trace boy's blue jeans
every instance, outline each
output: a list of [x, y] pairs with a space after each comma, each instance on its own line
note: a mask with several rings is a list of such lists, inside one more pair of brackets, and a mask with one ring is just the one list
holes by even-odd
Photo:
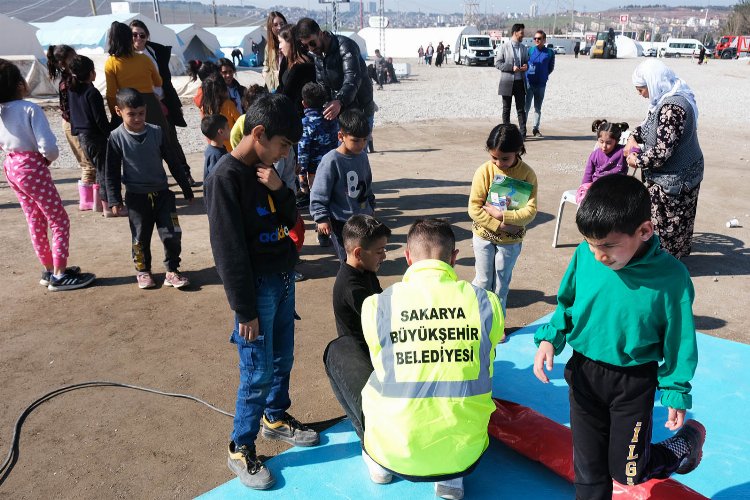
[[289, 396], [289, 380], [293, 362], [294, 340], [295, 284], [292, 272], [275, 273], [256, 277], [257, 309], [260, 333], [254, 341], [250, 342], [240, 336], [237, 318], [230, 340], [237, 345], [239, 357], [240, 379], [237, 396], [232, 439], [236, 444], [253, 447], [260, 427], [260, 419], [264, 412], [270, 419], [274, 420], [282, 417], [291, 404]]

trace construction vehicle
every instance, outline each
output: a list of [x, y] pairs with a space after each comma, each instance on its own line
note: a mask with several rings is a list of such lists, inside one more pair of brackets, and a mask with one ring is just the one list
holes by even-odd
[[736, 35], [729, 35], [721, 37], [714, 50], [715, 57], [723, 59], [730, 59], [738, 57], [741, 55], [746, 55], [750, 54], [750, 36]]
[[617, 57], [617, 47], [615, 41], [615, 34], [614, 29], [610, 28], [609, 31], [598, 32], [595, 40], [590, 50], [590, 58], [594, 58], [613, 59]]

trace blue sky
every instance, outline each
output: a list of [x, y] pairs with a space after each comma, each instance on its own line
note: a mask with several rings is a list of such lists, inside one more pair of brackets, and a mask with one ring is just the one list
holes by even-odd
[[[671, 6], [682, 5], [704, 6], [709, 3], [715, 5], [732, 5], [737, 2], [730, 0], [712, 0], [708, 2], [704, 0], [648, 0], [644, 1], [630, 0], [575, 0], [574, 6], [575, 10], [597, 10], [627, 4], [652, 4], [657, 3]], [[463, 12], [463, 1], [459, 0], [386, 0], [385, 4], [386, 10], [418, 11], [442, 13]], [[498, 13], [507, 11], [528, 12], [530, 0], [514, 1], [510, 0], [478, 0], [480, 13]], [[236, 5], [254, 5], [258, 7], [269, 7], [279, 5], [292, 5], [314, 9], [324, 7], [316, 0], [217, 0], [217, 3]], [[553, 12], [557, 2], [561, 11], [569, 8], [570, 0], [536, 0], [541, 12]], [[211, 0], [200, 0], [204, 3], [211, 3]], [[162, 3], [170, 0], [161, 0]], [[366, 4], [370, 0], [365, 0]]]

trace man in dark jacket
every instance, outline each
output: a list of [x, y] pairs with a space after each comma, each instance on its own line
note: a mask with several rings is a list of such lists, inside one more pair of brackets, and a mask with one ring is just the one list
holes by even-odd
[[325, 119], [335, 120], [344, 109], [355, 108], [361, 110], [367, 117], [372, 129], [375, 108], [372, 83], [368, 75], [365, 60], [361, 57], [358, 45], [348, 37], [321, 30], [317, 22], [310, 18], [302, 18], [297, 23], [298, 39], [314, 58], [316, 70], [316, 80], [326, 88], [331, 98], [323, 112]]

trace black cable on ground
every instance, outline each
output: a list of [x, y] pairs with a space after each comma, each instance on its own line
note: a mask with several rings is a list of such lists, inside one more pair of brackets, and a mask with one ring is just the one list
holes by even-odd
[[[233, 414], [225, 411], [201, 399], [191, 395], [167, 392], [145, 387], [110, 381], [90, 381], [64, 386], [49, 392], [34, 401], [26, 407], [15, 422], [9, 453], [5, 460], [0, 467], [0, 486], [5, 482], [19, 459], [20, 453], [20, 439], [21, 429], [25, 420], [31, 413], [35, 409], [43, 403], [57, 396], [73, 390], [97, 387], [115, 387], [132, 389], [160, 395], [191, 400], [202, 404], [219, 413], [234, 418]], [[308, 424], [313, 428], [322, 430], [344, 419], [344, 416], [322, 422]]]

